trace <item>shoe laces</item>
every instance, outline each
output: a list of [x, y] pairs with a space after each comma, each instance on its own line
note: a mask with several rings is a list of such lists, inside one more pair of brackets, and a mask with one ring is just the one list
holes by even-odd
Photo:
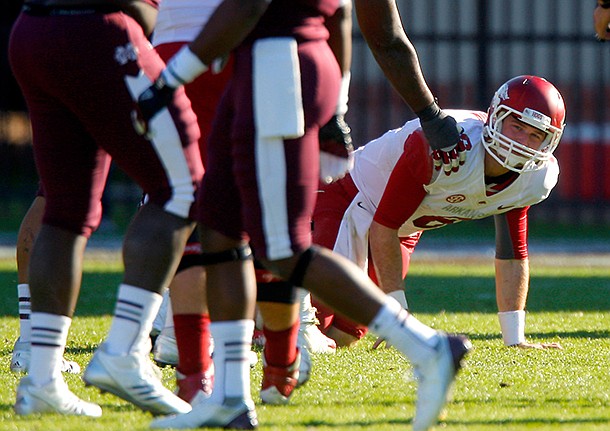
[[302, 324], [306, 324], [319, 325], [320, 323], [316, 316], [317, 308], [310, 305], [303, 309], [301, 313], [300, 319]]

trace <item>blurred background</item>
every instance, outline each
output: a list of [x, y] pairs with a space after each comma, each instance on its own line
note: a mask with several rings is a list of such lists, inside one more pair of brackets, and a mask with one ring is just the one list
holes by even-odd
[[[560, 182], [548, 200], [532, 208], [530, 224], [600, 229], [610, 221], [610, 55], [610, 43], [596, 42], [592, 22], [594, 0], [398, 0], [405, 27], [417, 50], [428, 82], [443, 108], [460, 108], [486, 110], [494, 91], [507, 79], [520, 74], [540, 75], [554, 83], [566, 100], [568, 125], [556, 154], [561, 166]], [[22, 4], [17, 0], [1, 0], [0, 21], [0, 201], [0, 232], [15, 231], [37, 188], [37, 177], [32, 156], [28, 116], [19, 90], [11, 74], [6, 52], [11, 26]], [[353, 35], [354, 49], [348, 118], [355, 144], [361, 145], [392, 128], [398, 127], [414, 116], [389, 85], [371, 55], [360, 33], [355, 18]], [[121, 231], [135, 210], [140, 194], [138, 188], [118, 170], [113, 170], [105, 198], [106, 215], [103, 228]]]

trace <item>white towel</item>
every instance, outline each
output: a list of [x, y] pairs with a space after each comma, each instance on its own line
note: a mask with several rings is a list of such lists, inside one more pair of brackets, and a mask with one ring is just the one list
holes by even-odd
[[292, 38], [283, 37], [262, 39], [255, 42], [253, 50], [254, 111], [257, 134], [260, 138], [282, 137], [290, 139], [301, 137], [304, 133], [304, 115], [302, 102], [300, 68], [297, 50], [297, 42]]

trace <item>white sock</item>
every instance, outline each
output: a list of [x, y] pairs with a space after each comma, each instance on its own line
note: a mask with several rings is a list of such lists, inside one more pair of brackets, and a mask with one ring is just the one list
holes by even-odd
[[168, 288], [162, 294], [163, 299], [158, 313], [153, 321], [153, 326], [151, 332], [152, 335], [158, 335], [163, 329], [165, 325], [166, 321], [166, 317], [171, 311], [170, 297]]
[[163, 330], [166, 331], [170, 329], [173, 330], [174, 326], [173, 313], [171, 301], [172, 300], [169, 296], [167, 302], [166, 315], [164, 321], [164, 323]]
[[131, 352], [148, 353], [150, 346], [150, 340], [149, 336], [154, 318], [157, 314], [163, 298], [160, 294], [136, 287], [122, 284], [119, 287], [115, 311], [110, 330], [104, 343], [109, 354], [114, 355], [124, 355]]
[[254, 327], [254, 320], [239, 320], [235, 321], [229, 321], [211, 322], [210, 327], [211, 333], [215, 343], [213, 359], [215, 372], [214, 381], [214, 387], [211, 398], [214, 402], [222, 404], [226, 398], [235, 398], [246, 400], [251, 400], [250, 383], [250, 372], [249, 355]]
[[17, 285], [18, 293], [18, 308], [19, 312], [20, 338], [20, 342], [30, 342], [31, 338], [31, 323], [30, 319], [31, 311], [31, 296], [29, 286], [29, 284], [26, 283]]
[[433, 348], [439, 342], [439, 335], [437, 331], [423, 324], [401, 306], [397, 301], [390, 297], [386, 297], [386, 301], [380, 310], [369, 326], [370, 330], [386, 340], [409, 358], [414, 365], [418, 365], [424, 363], [434, 352]]
[[57, 376], [61, 377], [61, 364], [68, 334], [72, 319], [66, 316], [39, 312], [33, 312], [31, 315], [31, 356], [29, 370], [29, 378], [34, 385], [42, 386], [50, 381]]
[[297, 295], [299, 302], [299, 310], [300, 322], [301, 324], [314, 323], [316, 322], [316, 318], [315, 309], [312, 305], [310, 292], [305, 289], [301, 287], [296, 287]]

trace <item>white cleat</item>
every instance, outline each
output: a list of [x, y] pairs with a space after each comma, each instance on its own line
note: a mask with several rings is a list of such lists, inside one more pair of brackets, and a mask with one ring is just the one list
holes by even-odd
[[312, 353], [322, 353], [324, 354], [335, 353], [337, 347], [335, 341], [325, 335], [320, 331], [316, 320], [314, 321], [302, 321], [300, 325], [297, 344], [301, 348], [309, 350]]
[[302, 288], [297, 288], [297, 293], [299, 297], [299, 312], [300, 324], [297, 345], [302, 349], [307, 349], [311, 353], [335, 353], [337, 348], [336, 343], [333, 339], [325, 336], [319, 329], [319, 322], [316, 316], [317, 309], [312, 306], [310, 293], [306, 290]]
[[212, 427], [213, 428], [236, 429], [242, 429], [249, 430], [257, 428], [258, 422], [254, 404], [252, 400], [234, 399], [226, 398], [224, 404], [218, 404], [211, 402], [209, 398], [201, 391], [193, 401], [193, 408], [191, 412], [184, 414], [174, 415], [162, 418], [155, 419], [149, 426], [154, 429], [186, 429]]
[[179, 361], [179, 357], [175, 335], [176, 334], [171, 334], [167, 331], [162, 330], [155, 342], [153, 349], [153, 360], [160, 366], [167, 366], [176, 367]]
[[87, 402], [79, 398], [73, 393], [69, 389], [67, 385], [61, 377], [56, 378], [43, 386], [36, 386], [32, 384], [29, 377], [24, 377], [21, 380], [17, 389], [16, 400], [14, 407], [15, 412], [20, 415], [27, 415], [37, 413], [58, 413], [66, 415], [72, 415], [98, 417], [102, 416], [102, 410], [100, 406], [96, 404]]
[[[10, 365], [10, 369], [13, 373], [20, 374], [26, 374], [29, 370], [31, 351], [31, 346], [30, 342], [21, 341], [19, 337], [14, 344]], [[61, 372], [72, 374], [80, 374], [81, 369], [78, 363], [62, 358], [61, 367]]]
[[466, 354], [472, 349], [472, 344], [466, 337], [459, 335], [449, 335], [441, 333], [439, 342], [435, 348], [435, 355], [423, 364], [415, 367], [414, 373], [418, 381], [416, 412], [413, 422], [413, 431], [426, 431], [436, 424], [439, 416], [446, 403], [456, 375]]
[[155, 372], [154, 366], [147, 355], [134, 353], [126, 355], [111, 355], [106, 353], [104, 343], [98, 348], [86, 369], [83, 378], [86, 384], [95, 386], [103, 392], [108, 392], [132, 403], [145, 411], [149, 411], [156, 415], [163, 415], [179, 413], [185, 413], [191, 410], [191, 405], [178, 397], [163, 385]]
[[310, 355], [307, 349], [300, 349], [296, 359], [294, 363], [287, 367], [280, 367], [268, 366], [265, 360], [263, 351], [263, 376], [260, 394], [261, 399], [265, 404], [280, 405], [288, 404], [293, 391], [297, 388], [303, 385], [309, 380], [311, 372], [312, 364]]

